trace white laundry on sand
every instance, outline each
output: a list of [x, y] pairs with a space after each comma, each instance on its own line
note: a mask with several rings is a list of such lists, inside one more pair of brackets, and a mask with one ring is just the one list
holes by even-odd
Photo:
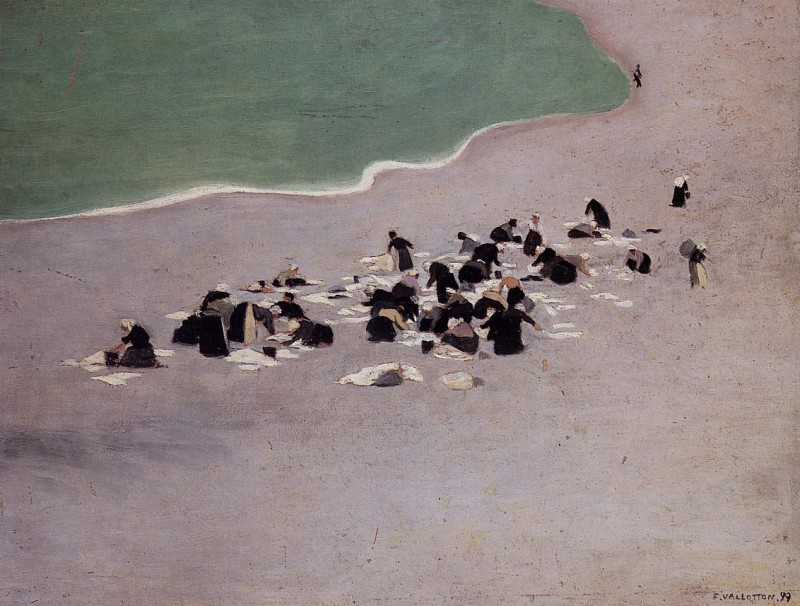
[[450, 344], [441, 343], [434, 345], [433, 352], [435, 358], [465, 361], [470, 361], [474, 360], [474, 356], [449, 345]]
[[629, 308], [633, 307], [633, 301], [629, 300], [625, 300], [623, 301], [614, 302], [617, 307], [625, 308]]
[[240, 349], [230, 353], [230, 355], [224, 358], [225, 361], [241, 365], [250, 366], [254, 365], [266, 367], [272, 367], [280, 365], [277, 361], [260, 352], [250, 349]]
[[475, 388], [475, 380], [473, 376], [466, 372], [460, 371], [461, 372], [450, 373], [441, 377], [441, 381], [450, 389], [454, 390], [465, 391]]
[[166, 315], [165, 317], [168, 319], [182, 321], [187, 319], [192, 315], [188, 312], [184, 311], [178, 311]]
[[602, 292], [601, 293], [590, 295], [592, 299], [603, 300], [617, 300], [620, 298], [612, 293]]
[[548, 338], [553, 339], [559, 340], [573, 338], [577, 338], [584, 334], [580, 331], [573, 331], [557, 332], [543, 331], [539, 334], [541, 334]]
[[122, 372], [107, 375], [91, 377], [92, 380], [100, 381], [113, 386], [126, 386], [128, 380], [134, 378], [141, 377], [142, 375], [138, 373]]
[[328, 319], [324, 320], [325, 323], [332, 326], [342, 324], [355, 324], [365, 322], [367, 322], [370, 318], [369, 314], [364, 316], [356, 317], [344, 317], [340, 319], [336, 320]]
[[349, 384], [360, 386], [368, 386], [373, 385], [378, 378], [384, 374], [391, 371], [398, 372], [404, 380], [419, 382], [423, 382], [423, 377], [419, 370], [415, 367], [397, 362], [392, 362], [363, 368], [358, 372], [346, 375], [337, 380], [337, 383], [344, 385]]
[[[348, 293], [333, 293], [319, 292], [301, 296], [300, 299], [311, 303], [327, 305], [332, 307], [336, 307], [335, 301], [342, 298], [350, 298], [353, 296]], [[331, 299], [332, 296], [336, 298]]]

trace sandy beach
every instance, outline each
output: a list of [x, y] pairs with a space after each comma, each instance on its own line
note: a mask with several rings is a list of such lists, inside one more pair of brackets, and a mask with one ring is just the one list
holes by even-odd
[[[798, 264], [800, 233], [797, 229], [800, 20], [796, 3], [655, 0], [644, 5], [633, 0], [560, 2], [556, 5], [581, 15], [595, 39], [628, 70], [640, 62], [645, 81], [623, 108], [602, 115], [547, 119], [490, 130], [475, 139], [454, 162], [435, 169], [385, 171], [368, 191], [330, 197], [224, 194], [124, 214], [0, 225], [3, 405], [0, 409], [0, 604], [252, 605], [279, 604], [713, 604], [717, 593], [800, 593], [798, 489]], [[336, 326], [336, 345], [252, 374], [178, 346], [166, 369], [147, 371], [124, 387], [109, 387], [59, 363], [114, 343], [120, 318], [135, 317], [151, 330], [157, 347], [167, 347], [176, 323], [163, 316], [196, 304], [218, 281], [234, 285], [273, 276], [291, 260], [327, 284], [362, 271], [358, 258], [382, 252], [387, 229], [396, 228], [422, 251], [438, 251], [461, 230], [486, 235], [495, 224], [539, 210], [550, 238], [563, 241], [564, 223], [581, 217], [585, 195], [599, 198], [610, 211], [614, 230], [662, 228], [639, 243], [654, 259], [654, 273], [624, 282], [601, 270], [590, 290], [544, 284], [530, 287], [576, 306], [559, 312], [558, 321], [579, 326], [582, 337], [555, 341], [526, 332], [527, 351], [509, 360], [493, 356], [470, 363], [434, 359], [408, 347], [367, 343], [362, 325]], [[385, 389], [336, 385], [336, 378], [370, 364], [397, 360], [420, 368], [426, 381]], [[691, 291], [686, 262], [676, 250], [686, 237], [708, 244], [711, 287]], [[462, 368], [481, 378], [485, 385], [463, 394], [445, 389], [438, 377]], [[580, 243], [572, 250], [591, 252], [597, 268], [621, 264], [625, 249]], [[674, 176], [689, 174], [692, 196], [686, 209], [669, 208]], [[633, 302], [630, 308], [590, 296], [601, 291]]]

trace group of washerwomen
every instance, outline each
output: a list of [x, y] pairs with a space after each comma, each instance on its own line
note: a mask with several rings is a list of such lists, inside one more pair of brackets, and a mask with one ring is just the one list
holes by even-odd
[[[478, 235], [459, 232], [456, 237], [461, 243], [457, 256], [470, 258], [459, 267], [456, 277], [445, 263], [435, 261], [430, 264], [427, 288], [435, 287], [437, 304], [427, 304], [420, 310], [417, 300], [420, 292], [419, 273], [414, 269], [412, 256], [407, 252], [413, 245], [393, 232], [389, 232], [389, 252], [396, 251], [396, 267], [406, 273], [391, 290], [377, 289], [370, 292], [371, 298], [364, 304], [371, 307], [371, 317], [366, 326], [368, 339], [373, 342], [393, 342], [399, 330], [409, 330], [411, 322], [416, 322], [419, 332], [435, 334], [442, 342], [468, 354], [476, 354], [480, 339], [472, 323], [476, 319], [481, 321], [480, 328], [488, 330], [486, 338], [493, 342], [495, 355], [518, 354], [524, 350], [522, 323], [530, 324], [534, 330], [542, 330], [528, 314], [534, 307], [533, 301], [524, 294], [521, 282], [549, 280], [561, 285], [576, 281], [578, 270], [589, 276], [588, 255], [560, 255], [545, 243], [540, 214], [534, 213], [528, 223], [528, 232], [524, 240], [516, 231], [519, 223], [514, 217], [491, 230], [488, 242], [481, 243]], [[519, 278], [502, 275], [501, 249], [511, 242], [521, 245], [524, 254], [535, 259], [531, 265], [539, 268], [539, 274]], [[591, 200], [585, 212], [594, 216], [593, 226], [611, 227], [608, 214], [599, 202]], [[464, 292], [474, 293], [479, 285], [493, 276], [499, 281], [496, 286], [484, 289], [474, 305], [464, 296]], [[433, 348], [434, 340], [422, 340], [422, 350], [426, 353]], [[584, 237], [582, 231], [571, 237]]]
[[[310, 320], [291, 292], [284, 292], [282, 300], [268, 306], [246, 301], [239, 301], [220, 285], [205, 295], [197, 311], [182, 321], [181, 325], [173, 333], [173, 342], [199, 346], [200, 353], [208, 357], [229, 356], [231, 342], [250, 345], [257, 340], [260, 326], [270, 335], [275, 335], [275, 318], [282, 317], [288, 322], [288, 338], [283, 344], [290, 345], [298, 341], [309, 347], [327, 346], [333, 344], [333, 331], [329, 325]], [[159, 366], [148, 332], [133, 320], [122, 320], [121, 327], [124, 335], [117, 346], [106, 352], [106, 365], [140, 368], [155, 367]], [[295, 287], [307, 284], [296, 265], [292, 265], [282, 272], [270, 283], [260, 280], [246, 286], [243, 290], [260, 293], [273, 292], [273, 287]], [[277, 348], [264, 346], [264, 354], [274, 357]]]
[[[438, 304], [420, 309], [415, 300], [419, 294], [418, 272], [414, 268], [411, 251], [414, 245], [391, 230], [387, 250], [393, 257], [395, 266], [406, 275], [389, 291], [379, 289], [371, 291], [366, 305], [371, 307], [371, 318], [366, 325], [369, 341], [394, 341], [396, 329], [405, 330], [416, 320], [420, 331], [435, 333], [445, 343], [472, 355], [478, 350], [479, 337], [472, 326], [472, 319], [485, 320], [480, 327], [489, 329], [487, 338], [493, 341], [496, 355], [519, 354], [524, 348], [521, 338], [522, 321], [540, 329], [527, 312], [533, 308], [533, 302], [525, 296], [519, 279], [494, 271], [500, 281], [497, 287], [486, 289], [474, 306], [460, 292], [475, 291], [477, 285], [490, 277], [493, 266], [501, 266], [499, 245], [509, 242], [522, 243], [524, 254], [536, 258], [532, 265], [540, 267], [539, 276], [526, 276], [522, 281], [549, 279], [558, 284], [568, 284], [576, 280], [578, 271], [590, 276], [585, 255], [559, 255], [545, 243], [539, 214], [533, 213], [525, 240], [515, 233], [518, 220], [512, 219], [492, 230], [489, 243], [480, 243], [478, 236], [460, 232], [456, 235], [461, 244], [459, 254], [472, 257], [458, 270], [458, 282], [446, 264], [431, 262], [427, 287], [435, 286]], [[282, 300], [268, 307], [249, 302], [238, 302], [225, 290], [215, 289], [206, 294], [198, 312], [185, 319], [173, 335], [173, 342], [197, 345], [203, 355], [212, 357], [229, 355], [229, 341], [250, 345], [255, 340], [259, 323], [271, 336], [275, 334], [274, 318], [283, 316], [288, 322], [289, 344], [299, 341], [306, 346], [315, 347], [333, 344], [333, 332], [330, 326], [310, 320], [291, 292], [285, 292]], [[119, 344], [105, 353], [108, 366], [143, 368], [159, 366], [148, 332], [132, 319], [121, 320], [123, 336]], [[566, 234], [571, 238], [595, 238], [603, 236], [599, 229], [612, 227], [605, 207], [593, 198], [586, 198], [585, 214], [594, 216], [592, 221], [576, 225]], [[705, 288], [708, 284], [708, 275], [704, 265], [707, 251], [705, 245], [686, 240], [678, 250], [689, 260], [690, 286]], [[307, 284], [296, 265], [292, 265], [269, 284], [261, 279], [244, 288], [251, 292], [272, 292], [272, 287], [295, 287]], [[633, 272], [650, 273], [650, 256], [631, 245], [623, 263]], [[675, 179], [671, 206], [683, 208], [690, 197], [686, 176]], [[430, 351], [433, 341], [423, 341], [423, 351]], [[275, 348], [264, 347], [265, 354], [275, 356]]]
[[[375, 289], [368, 290], [369, 300], [363, 304], [371, 308], [366, 330], [370, 342], [394, 342], [398, 330], [408, 330], [413, 321], [420, 332], [433, 334], [440, 338], [441, 342], [467, 354], [476, 354], [480, 338], [472, 325], [473, 319], [484, 320], [480, 327], [488, 330], [487, 339], [494, 341], [494, 352], [499, 355], [517, 354], [524, 349], [520, 325], [524, 322], [539, 330], [538, 324], [519, 305], [531, 310], [533, 303], [525, 296], [519, 279], [509, 276], [503, 277], [499, 269], [493, 274], [501, 280], [495, 288], [486, 289], [474, 306], [463, 294], [464, 291], [474, 292], [477, 285], [491, 277], [493, 268], [502, 266], [499, 257], [501, 243], [514, 241], [522, 243], [522, 239], [514, 233], [517, 226], [515, 218], [492, 230], [489, 243], [480, 243], [477, 238], [459, 231], [457, 238], [462, 242], [459, 255], [468, 255], [471, 259], [460, 266], [457, 279], [448, 266], [438, 261], [432, 262], [428, 268], [427, 288], [436, 287], [437, 304], [420, 307], [417, 301], [420, 293], [419, 272], [415, 270], [410, 250], [414, 244], [390, 231], [388, 251], [395, 257], [397, 269], [404, 272], [404, 276], [389, 290]], [[538, 224], [538, 214], [532, 218], [531, 230], [539, 236], [528, 236], [542, 242]], [[422, 341], [422, 352], [427, 353], [434, 347], [433, 339]]]

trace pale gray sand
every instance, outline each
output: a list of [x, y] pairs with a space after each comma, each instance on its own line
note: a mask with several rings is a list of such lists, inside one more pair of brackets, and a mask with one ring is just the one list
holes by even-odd
[[[491, 132], [475, 141], [457, 162], [440, 170], [384, 174], [369, 193], [327, 200], [232, 195], [123, 216], [0, 226], [3, 408], [0, 471], [0, 602], [14, 604], [496, 604], [713, 604], [713, 590], [772, 592], [799, 587], [797, 496], [797, 231], [791, 232], [797, 201], [798, 13], [792, 4], [653, 1], [645, 7], [633, 0], [570, 6], [588, 20], [591, 30], [627, 64], [642, 63], [646, 82], [624, 109], [605, 116], [556, 120]], [[664, 231], [641, 241], [656, 263], [655, 274], [629, 282], [589, 279], [596, 290], [546, 288], [578, 306], [557, 316], [585, 332], [578, 340], [534, 339], [524, 357], [467, 364], [432, 359], [402, 346], [369, 346], [360, 327], [337, 328], [336, 346], [251, 374], [180, 348], [164, 370], [144, 372], [125, 387], [104, 386], [79, 369], [57, 367], [59, 360], [91, 353], [115, 338], [118, 318], [136, 316], [152, 329], [157, 346], [166, 347], [175, 322], [162, 317], [196, 301], [221, 279], [233, 285], [275, 274], [289, 257], [299, 261], [309, 275], [330, 281], [358, 270], [356, 258], [381, 250], [386, 228], [397, 227], [424, 251], [459, 231], [481, 230], [539, 208], [550, 233], [579, 216], [585, 194], [607, 203], [615, 229], [661, 227]], [[426, 381], [383, 390], [335, 385], [336, 377], [393, 358], [420, 367]], [[677, 246], [686, 236], [708, 243], [712, 287], [693, 293]], [[449, 391], [438, 380], [442, 373], [469, 368], [487, 384], [466, 394]], [[672, 178], [689, 173], [693, 196], [686, 211], [668, 208]], [[629, 310], [589, 296], [602, 291], [635, 302]]]

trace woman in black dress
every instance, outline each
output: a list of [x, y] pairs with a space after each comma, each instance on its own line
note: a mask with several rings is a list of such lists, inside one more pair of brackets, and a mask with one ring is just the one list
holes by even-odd
[[413, 244], [402, 237], [399, 237], [395, 231], [388, 232], [389, 242], [386, 252], [391, 253], [393, 248], [396, 252], [397, 258], [397, 267], [399, 271], [406, 271], [413, 268], [413, 260], [409, 249], [414, 249]]

